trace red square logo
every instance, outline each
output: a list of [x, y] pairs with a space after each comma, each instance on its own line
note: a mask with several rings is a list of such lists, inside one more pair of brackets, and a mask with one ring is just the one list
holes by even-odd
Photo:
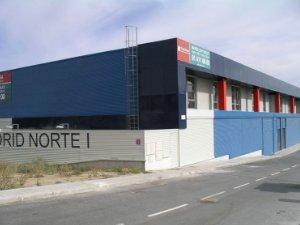
[[177, 39], [177, 58], [178, 60], [183, 62], [190, 63], [190, 49], [189, 42], [187, 42], [181, 39]]
[[11, 81], [11, 73], [9, 72], [3, 72], [5, 73], [0, 73], [0, 83], [10, 83]]

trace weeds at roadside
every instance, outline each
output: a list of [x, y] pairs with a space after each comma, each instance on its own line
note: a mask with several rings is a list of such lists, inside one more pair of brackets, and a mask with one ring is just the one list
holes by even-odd
[[67, 164], [62, 164], [64, 165], [59, 165], [58, 168], [58, 173], [59, 175], [64, 177], [68, 177], [72, 176], [73, 173], [72, 166]]
[[[106, 168], [90, 167], [76, 164], [72, 165], [68, 164], [59, 165], [55, 164], [51, 164], [47, 162], [41, 158], [37, 158], [29, 163], [25, 163], [19, 164], [0, 161], [0, 190], [3, 190], [16, 188], [23, 187], [29, 179], [33, 179], [34, 177], [33, 184], [39, 186], [43, 185], [48, 175], [58, 175], [61, 177], [74, 177], [83, 175], [81, 179], [85, 177], [89, 179], [96, 178], [107, 178], [112, 177], [118, 175], [130, 174], [134, 174], [141, 173], [141, 170], [134, 168]], [[53, 183], [61, 183], [65, 180], [60, 180]]]
[[3, 190], [15, 188], [22, 187], [25, 183], [28, 177], [26, 177], [28, 176], [23, 174], [17, 177], [15, 175], [17, 171], [17, 165], [11, 163], [5, 162], [0, 162], [0, 190]]

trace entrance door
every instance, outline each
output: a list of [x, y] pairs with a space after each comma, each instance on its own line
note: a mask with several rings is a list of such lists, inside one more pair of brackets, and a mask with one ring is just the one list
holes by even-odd
[[277, 118], [277, 151], [279, 151], [286, 148], [286, 118]]

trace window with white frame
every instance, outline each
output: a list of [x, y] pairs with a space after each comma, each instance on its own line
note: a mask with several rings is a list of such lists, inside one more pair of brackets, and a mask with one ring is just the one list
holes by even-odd
[[268, 94], [267, 92], [263, 91], [262, 95], [263, 107], [263, 112], [267, 112], [267, 108]]
[[211, 95], [212, 93], [211, 99], [212, 105], [211, 103], [212, 109], [216, 109], [214, 110], [218, 109], [218, 85], [217, 87], [218, 83], [217, 82], [213, 82], [212, 88], [212, 92]]
[[284, 113], [285, 111], [285, 99], [282, 95], [281, 97], [281, 112]]
[[284, 113], [288, 113], [288, 99], [284, 96], [282, 96], [281, 101], [281, 112]]
[[253, 111], [254, 113], [254, 95], [252, 87], [250, 90], [251, 91], [250, 94], [250, 101], [252, 102], [251, 107], [251, 109], [247, 111]]
[[246, 105], [246, 109], [244, 110], [249, 111], [253, 111], [253, 95], [252, 97], [253, 93], [253, 89], [250, 87], [245, 87], [246, 91], [245, 90], [246, 94], [245, 99]]
[[231, 87], [232, 97], [232, 110], [241, 110], [241, 92], [240, 87], [232, 85], [234, 86]]
[[193, 77], [188, 76], [187, 79], [186, 89], [187, 91], [187, 107], [190, 108], [197, 108], [197, 102], [196, 93], [197, 95], [196, 88], [196, 79]]

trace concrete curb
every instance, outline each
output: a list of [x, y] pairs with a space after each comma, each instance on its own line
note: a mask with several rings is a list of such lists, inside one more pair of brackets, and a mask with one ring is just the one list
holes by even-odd
[[31, 201], [35, 200], [61, 196], [66, 196], [74, 194], [80, 194], [90, 192], [110, 190], [114, 188], [122, 187], [126, 186], [143, 184], [161, 180], [164, 180], [192, 176], [196, 176], [200, 174], [205, 174], [212, 173], [227, 167], [275, 158], [277, 158], [285, 156], [300, 150], [300, 145], [280, 152], [272, 156], [252, 156], [241, 158], [236, 158], [229, 160], [209, 160], [189, 166], [173, 169], [161, 171], [156, 171], [152, 173], [146, 174], [128, 175], [119, 177], [104, 179], [83, 181], [79, 182], [67, 183], [34, 187], [23, 188], [0, 191], [0, 205], [26, 201]]

